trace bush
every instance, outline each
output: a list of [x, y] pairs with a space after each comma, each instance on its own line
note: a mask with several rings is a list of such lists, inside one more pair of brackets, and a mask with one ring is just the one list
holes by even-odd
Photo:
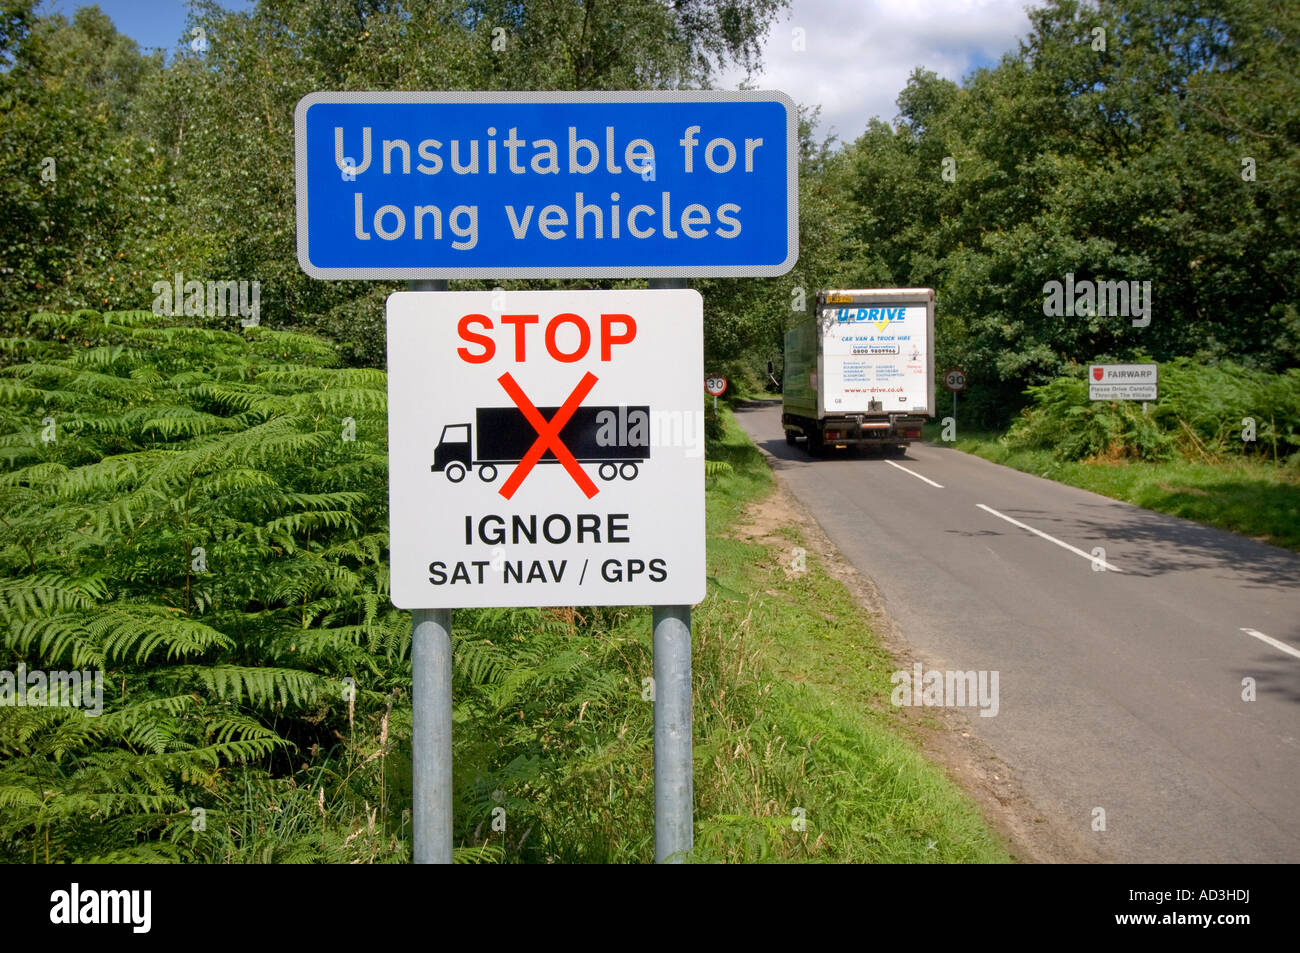
[[87, 310], [69, 315], [37, 314], [23, 333], [0, 343], [0, 439], [0, 671], [96, 671], [106, 686], [98, 718], [69, 707], [0, 707], [0, 861], [388, 860], [404, 856], [382, 783], [389, 735], [409, 732], [409, 702], [393, 711], [409, 684], [409, 620], [387, 601], [385, 383], [383, 371], [338, 369], [335, 347], [312, 336], [252, 328], [239, 332], [184, 326], [142, 311], [103, 316]]
[[[1227, 362], [1217, 366], [1201, 366], [1184, 357], [1160, 365], [1159, 399], [1145, 415], [1137, 402], [1090, 402], [1087, 383], [1081, 376], [1064, 377], [1026, 390], [1032, 402], [1013, 423], [1004, 440], [1013, 449], [1048, 448], [1062, 461], [1094, 457], [1164, 460], [1177, 453], [1214, 459], [1233, 455], [1271, 455], [1292, 465], [1300, 464], [1300, 370], [1279, 374], [1252, 371]], [[1254, 440], [1248, 439], [1253, 426]]]

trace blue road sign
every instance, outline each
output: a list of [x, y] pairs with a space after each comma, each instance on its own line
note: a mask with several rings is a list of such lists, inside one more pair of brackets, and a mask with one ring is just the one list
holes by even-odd
[[797, 114], [790, 97], [776, 92], [677, 91], [673, 92], [315, 92], [301, 99], [294, 113], [298, 259], [306, 274], [323, 279], [444, 279], [448, 278], [773, 276], [789, 272], [797, 258]]

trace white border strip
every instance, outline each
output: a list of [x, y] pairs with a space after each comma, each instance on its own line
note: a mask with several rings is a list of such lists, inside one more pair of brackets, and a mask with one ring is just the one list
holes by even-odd
[[1295, 657], [1300, 658], [1300, 650], [1251, 628], [1241, 627], [1241, 631], [1278, 649]]
[[978, 507], [1002, 519], [1068, 550], [1092, 562], [1100, 563], [1106, 570], [1123, 573], [1121, 569], [1103, 560], [1049, 535], [1035, 528], [999, 512], [981, 503]]
[[938, 488], [942, 488], [944, 486], [891, 460], [885, 460], [885, 462], [929, 484]]
[[[798, 173], [799, 168], [798, 111], [792, 99], [785, 92], [753, 90], [641, 90], [637, 91], [475, 91], [444, 92], [316, 91], [301, 97], [294, 110], [294, 136], [297, 258], [300, 267], [309, 277], [331, 280], [566, 278], [775, 277], [791, 272], [799, 255]], [[541, 266], [322, 268], [311, 264], [308, 243], [306, 112], [316, 103], [431, 103], [620, 103], [737, 102], [775, 102], [784, 106], [786, 115], [787, 207], [787, 257], [783, 263], [768, 265], [645, 265], [634, 261], [614, 266]]]

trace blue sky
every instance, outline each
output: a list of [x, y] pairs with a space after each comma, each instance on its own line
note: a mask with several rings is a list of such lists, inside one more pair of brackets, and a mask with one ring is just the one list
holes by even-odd
[[[42, 14], [60, 13], [70, 19], [78, 7], [96, 5], [112, 20], [118, 30], [136, 40], [142, 48], [161, 47], [168, 51], [169, 56], [180, 43], [187, 18], [188, 4], [183, 0], [101, 0], [97, 3], [81, 2], [74, 0], [45, 0], [37, 10]], [[221, 0], [220, 5], [228, 10], [250, 10], [254, 4], [245, 0]]]
[[[822, 106], [819, 136], [833, 133], [845, 141], [857, 138], [873, 115], [892, 120], [896, 113], [895, 101], [913, 68], [920, 66], [957, 81], [978, 67], [993, 65], [1028, 32], [1027, 0], [792, 0], [789, 15], [775, 24], [764, 45], [764, 71], [750, 80], [750, 86], [785, 91], [801, 104]], [[188, 6], [185, 0], [100, 0], [99, 5], [121, 31], [135, 39], [143, 47], [162, 47], [171, 52], [181, 42]], [[69, 17], [80, 4], [74, 0], [45, 0], [41, 12], [60, 12]], [[733, 89], [746, 78], [732, 71], [719, 77], [716, 86]], [[226, 9], [251, 9], [251, 0], [221, 0]], [[804, 49], [796, 49], [795, 29], [801, 29]]]

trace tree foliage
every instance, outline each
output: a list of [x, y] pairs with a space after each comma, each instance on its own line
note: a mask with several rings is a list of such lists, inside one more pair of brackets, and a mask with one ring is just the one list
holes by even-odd
[[[0, 225], [0, 246], [14, 278], [6, 281], [0, 310], [139, 309], [154, 300], [152, 285], [180, 274], [201, 280], [258, 280], [261, 287], [261, 320], [269, 325], [323, 330], [349, 342], [348, 361], [382, 365], [382, 302], [393, 283], [320, 281], [301, 274], [295, 254], [293, 110], [301, 96], [317, 90], [677, 89], [705, 84], [724, 66], [756, 67], [761, 39], [787, 0], [531, 0], [527, 2], [263, 0], [248, 12], [231, 12], [211, 1], [193, 4], [185, 36], [169, 64], [144, 56], [94, 8], [81, 9], [70, 23], [60, 16], [36, 18], [22, 5], [7, 43], [17, 66], [0, 80], [6, 113], [0, 134], [5, 150], [1, 199], [16, 211]], [[54, 183], [41, 182], [41, 160], [54, 155], [61, 173]]]
[[[1181, 0], [1119, 0], [1098, 5], [1055, 0], [1030, 11], [1032, 29], [1017, 52], [957, 85], [918, 68], [900, 96], [898, 124], [875, 123], [846, 150], [855, 238], [888, 270], [888, 285], [929, 285], [939, 289], [939, 363], [964, 365], [971, 383], [966, 406], [982, 410], [987, 423], [1005, 421], [1025, 384], [1038, 384], [1103, 354], [1122, 357], [1142, 352], [1162, 361], [1181, 355], [1275, 371], [1300, 364], [1300, 332], [1297, 210], [1300, 198], [1300, 17], [1295, 5], [1251, 0], [1195, 4]], [[1127, 317], [1044, 315], [1044, 285], [1069, 273], [1077, 280], [1150, 280], [1154, 304], [1149, 327], [1135, 327]]]

